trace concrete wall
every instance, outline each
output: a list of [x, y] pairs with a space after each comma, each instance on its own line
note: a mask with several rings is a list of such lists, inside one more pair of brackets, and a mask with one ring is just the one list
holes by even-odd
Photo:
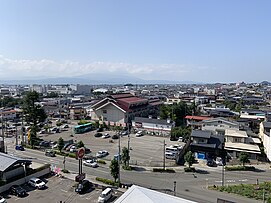
[[18, 167], [13, 169], [10, 171], [4, 172], [3, 175], [3, 180], [7, 180], [11, 178], [25, 173], [24, 171], [24, 167], [22, 166], [18, 166]]
[[31, 179], [29, 178], [36, 177], [40, 177], [50, 173], [50, 168], [47, 168], [35, 173], [25, 177], [26, 178], [22, 178], [10, 183], [6, 184], [5, 185], [0, 187], [0, 193], [4, 192], [8, 190], [9, 190], [12, 185], [21, 185], [29, 181]]
[[[91, 116], [94, 116], [91, 118], [98, 121], [100, 117], [101, 119], [99, 120], [113, 122], [124, 123], [125, 123], [125, 113], [113, 105], [111, 104], [109, 104], [107, 105], [101, 109], [97, 110], [96, 109], [94, 113], [93, 111]], [[102, 112], [105, 110], [106, 110], [106, 113]]]

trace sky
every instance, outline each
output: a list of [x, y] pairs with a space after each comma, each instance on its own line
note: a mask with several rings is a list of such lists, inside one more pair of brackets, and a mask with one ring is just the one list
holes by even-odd
[[271, 69], [271, 0], [265, 0], [203, 0], [138, 0], [134, 1], [118, 0], [0, 0], [0, 80], [9, 80], [31, 78], [71, 77], [82, 75], [100, 73], [110, 75], [121, 74], [148, 80], [157, 80], [207, 82], [260, 82], [265, 80], [270, 81]]

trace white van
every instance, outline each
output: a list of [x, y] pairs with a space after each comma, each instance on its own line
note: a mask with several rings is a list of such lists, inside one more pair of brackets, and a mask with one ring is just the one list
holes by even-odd
[[98, 199], [98, 202], [100, 203], [104, 203], [108, 201], [112, 196], [112, 192], [113, 192], [111, 188], [106, 188], [100, 195]]
[[176, 153], [172, 152], [165, 152], [165, 158], [170, 159], [176, 159]]

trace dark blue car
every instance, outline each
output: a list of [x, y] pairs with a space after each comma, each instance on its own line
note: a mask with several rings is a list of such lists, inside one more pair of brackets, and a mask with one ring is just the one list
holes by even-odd
[[24, 151], [24, 147], [21, 145], [16, 145], [15, 149], [17, 150]]

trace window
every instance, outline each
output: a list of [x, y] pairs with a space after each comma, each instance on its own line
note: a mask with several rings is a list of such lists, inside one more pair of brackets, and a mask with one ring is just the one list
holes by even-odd
[[107, 114], [107, 110], [103, 110], [103, 112], [102, 110], [103, 114]]
[[239, 143], [241, 143], [241, 138], [234, 138], [234, 142]]
[[107, 117], [103, 117], [103, 120], [106, 121], [107, 121]]

